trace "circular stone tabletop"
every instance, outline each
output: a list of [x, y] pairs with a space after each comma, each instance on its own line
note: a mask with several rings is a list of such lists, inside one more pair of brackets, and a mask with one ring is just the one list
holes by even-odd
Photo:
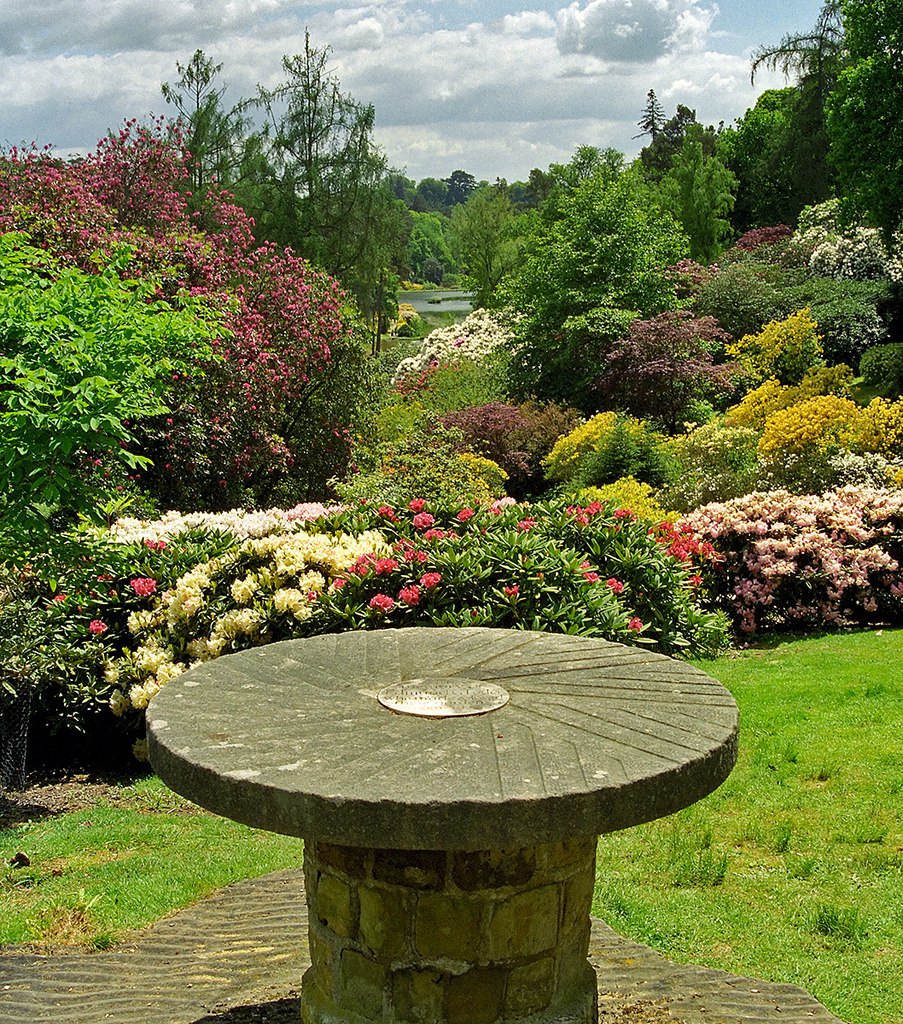
[[[616, 830], [672, 813], [711, 792], [728, 776], [736, 758], [738, 712], [732, 696], [716, 681], [690, 665], [640, 649], [582, 637], [485, 628], [414, 628], [341, 633], [271, 644], [201, 664], [168, 684], [152, 701], [147, 714], [150, 757], [154, 769], [172, 789], [220, 815], [264, 829], [342, 845], [406, 849], [467, 850], [517, 847]], [[463, 682], [466, 689], [487, 682], [508, 692], [507, 703], [486, 713], [425, 717], [393, 711], [376, 698], [384, 688], [419, 680]]]

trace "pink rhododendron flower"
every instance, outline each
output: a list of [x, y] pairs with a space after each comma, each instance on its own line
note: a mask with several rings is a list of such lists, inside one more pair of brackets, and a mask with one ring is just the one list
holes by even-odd
[[608, 586], [614, 593], [619, 594], [623, 592], [624, 588], [624, 583], [611, 576], [606, 582]]
[[409, 501], [408, 507], [412, 512], [419, 513], [426, 507], [426, 501], [421, 498], [416, 498]]
[[59, 593], [52, 598], [53, 602], [60, 603], [65, 602], [67, 598], [67, 594], [63, 593]]
[[506, 596], [512, 597], [518, 595], [519, 591], [519, 585], [511, 585], [503, 587], [503, 591]]
[[340, 589], [346, 585], [348, 581], [342, 577], [338, 577], [334, 580], [332, 585], [334, 589]]
[[586, 580], [591, 583], [596, 583], [601, 579], [600, 575], [594, 571], [587, 571], [582, 574]]
[[387, 594], [378, 593], [372, 597], [369, 603], [369, 608], [383, 613], [391, 612], [395, 606], [395, 601]]
[[444, 539], [446, 536], [450, 536], [450, 534], [446, 534], [446, 531], [438, 528], [431, 528], [425, 532], [423, 536], [424, 540]]
[[419, 603], [421, 594], [419, 587], [413, 584], [401, 589], [398, 596], [400, 601], [410, 606], [415, 606]]
[[426, 589], [431, 589], [437, 585], [441, 581], [442, 577], [440, 573], [434, 572], [430, 572], [423, 575], [420, 579], [421, 585]]
[[167, 547], [167, 541], [163, 539], [153, 540], [149, 539], [145, 539], [143, 543], [149, 550], [162, 551]]
[[457, 519], [461, 522], [465, 522], [475, 515], [474, 509], [467, 507], [460, 510], [457, 515]]
[[90, 633], [94, 635], [99, 636], [108, 631], [108, 626], [101, 621], [96, 619], [91, 621], [88, 627]]
[[399, 564], [394, 558], [378, 558], [373, 564], [376, 575], [382, 576], [389, 575], [393, 572], [398, 569]]
[[155, 579], [151, 578], [135, 578], [130, 581], [130, 585], [135, 594], [141, 597], [146, 597], [155, 593], [157, 589], [157, 584]]
[[377, 508], [377, 513], [380, 517], [385, 518], [392, 522], [397, 522], [397, 517], [393, 509], [388, 506], [384, 505]]
[[628, 625], [628, 629], [632, 631], [637, 632], [641, 631], [644, 627], [642, 621], [638, 617], [634, 617], [629, 620]]
[[424, 512], [420, 512], [415, 515], [412, 521], [415, 528], [420, 529], [427, 529], [433, 526], [435, 519], [431, 514]]
[[526, 518], [517, 523], [517, 529], [522, 532], [527, 532], [536, 526], [536, 520], [532, 518]]

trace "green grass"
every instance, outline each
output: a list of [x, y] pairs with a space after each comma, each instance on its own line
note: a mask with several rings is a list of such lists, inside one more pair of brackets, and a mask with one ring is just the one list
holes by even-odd
[[[883, 631], [791, 640], [698, 664], [732, 690], [741, 708], [741, 754], [736, 770], [717, 792], [676, 816], [600, 839], [594, 912], [623, 933], [651, 945], [670, 958], [803, 986], [849, 1024], [900, 1024], [903, 1019], [903, 705], [903, 631]], [[229, 882], [301, 863], [300, 841], [263, 833], [202, 813], [184, 813], [186, 805], [152, 777], [122, 789], [131, 806], [98, 805], [90, 810], [37, 820], [0, 834], [0, 851], [4, 864], [20, 849], [32, 859], [30, 868], [6, 868], [0, 887], [0, 943], [78, 941], [103, 948], [127, 929], [142, 925]]]
[[[116, 940], [124, 931], [147, 925], [175, 908], [185, 906], [229, 883], [282, 868], [302, 865], [302, 845], [300, 840], [255, 830], [194, 809], [152, 776], [120, 790], [115, 804], [101, 803], [90, 809], [37, 820], [0, 832], [0, 855], [5, 868], [0, 880], [0, 945], [33, 942], [48, 946], [80, 944], [104, 948]], [[11, 867], [8, 863], [18, 850], [26, 853], [31, 862], [29, 867]]]
[[903, 1012], [903, 630], [797, 639], [697, 664], [727, 685], [741, 708], [741, 755], [733, 774], [716, 793], [676, 816], [600, 839], [594, 911], [623, 933], [657, 948], [667, 957], [803, 986], [849, 1024], [901, 1024]]

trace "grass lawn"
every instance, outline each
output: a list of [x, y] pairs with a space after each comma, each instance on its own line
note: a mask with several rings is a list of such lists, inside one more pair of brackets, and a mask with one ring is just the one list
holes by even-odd
[[[741, 754], [732, 776], [715, 794], [671, 818], [600, 839], [594, 912], [625, 934], [654, 946], [668, 957], [803, 986], [849, 1024], [902, 1024], [903, 1006], [903, 630], [855, 633], [781, 642], [698, 664], [729, 687], [741, 707]], [[0, 833], [0, 855], [5, 866], [19, 850], [31, 858], [29, 867], [4, 867], [0, 884], [0, 943], [75, 941], [103, 948], [126, 929], [140, 926], [229, 882], [301, 863], [301, 843], [198, 813], [152, 777], [118, 790], [115, 800], [85, 810], [28, 822]]]

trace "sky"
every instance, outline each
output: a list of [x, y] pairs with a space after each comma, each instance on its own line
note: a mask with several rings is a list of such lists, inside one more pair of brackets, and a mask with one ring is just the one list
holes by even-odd
[[731, 125], [765, 89], [785, 85], [781, 76], [763, 72], [750, 84], [750, 56], [759, 45], [777, 43], [785, 33], [811, 29], [822, 5], [818, 0], [562, 0], [215, 0], [0, 0], [0, 147], [34, 141], [66, 153], [86, 152], [127, 118], [174, 113], [161, 94], [160, 83], [177, 81], [176, 61], [185, 64], [197, 48], [219, 65], [228, 103], [284, 80], [281, 57], [302, 51], [307, 29], [313, 46], [331, 48], [330, 64], [344, 92], [376, 109], [375, 137], [391, 165], [416, 180], [464, 169], [480, 180], [525, 180], [531, 168], [567, 161], [579, 145], [612, 146], [632, 158], [644, 142], [634, 138], [649, 89], [654, 89], [667, 117], [681, 103], [695, 110], [701, 123]]

